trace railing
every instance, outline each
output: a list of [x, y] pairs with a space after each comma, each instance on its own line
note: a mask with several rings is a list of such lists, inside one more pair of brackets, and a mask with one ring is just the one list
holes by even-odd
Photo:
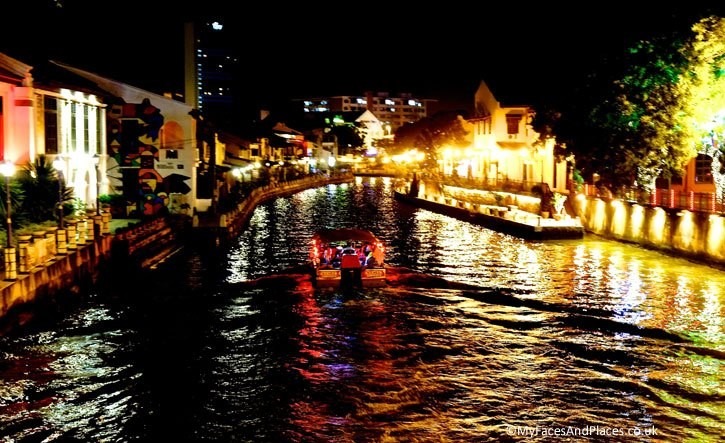
[[656, 189], [651, 193], [640, 190], [628, 189], [624, 189], [614, 194], [607, 190], [603, 190], [599, 189], [593, 185], [585, 184], [582, 188], [582, 192], [589, 197], [614, 198], [618, 198], [623, 200], [660, 207], [678, 209], [686, 209], [692, 211], [697, 211], [715, 213], [721, 213], [725, 212], [725, 199], [718, 197], [716, 193], [697, 192], [689, 191], [686, 192], [669, 189]]
[[[580, 192], [590, 197], [615, 198], [647, 205], [668, 208], [715, 213], [725, 213], [725, 198], [717, 197], [717, 193], [676, 191], [669, 189], [656, 189], [653, 193], [631, 188], [623, 189], [614, 194], [607, 190], [600, 189], [590, 184], [583, 184]], [[532, 194], [532, 188], [540, 182], [510, 180], [506, 179], [472, 179], [461, 177], [444, 176], [439, 178], [441, 183], [448, 186], [455, 186], [473, 189], [492, 191], [500, 191], [524, 194]]]
[[461, 177], [447, 176], [438, 177], [443, 185], [454, 186], [471, 189], [491, 191], [499, 191], [524, 194], [532, 194], [532, 188], [541, 182], [491, 178], [485, 179], [478, 179]]

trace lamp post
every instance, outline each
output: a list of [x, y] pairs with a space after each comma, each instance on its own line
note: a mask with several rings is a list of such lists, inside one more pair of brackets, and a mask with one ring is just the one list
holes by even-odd
[[58, 180], [58, 212], [59, 216], [58, 221], [58, 225], [59, 229], [64, 229], [63, 206], [63, 174], [62, 170], [65, 163], [63, 159], [59, 155], [53, 162], [53, 166], [56, 171], [57, 176]]
[[96, 181], [96, 195], [95, 197], [96, 215], [100, 215], [100, 190], [101, 186], [100, 167], [100, 154], [94, 154], [93, 159], [93, 163], [95, 167]]
[[15, 166], [11, 161], [7, 160], [0, 166], [1, 171], [0, 172], [5, 178], [6, 204], [6, 222], [7, 238], [6, 245], [9, 250], [12, 246], [12, 230], [11, 207], [12, 201], [10, 191], [10, 177], [14, 174]]

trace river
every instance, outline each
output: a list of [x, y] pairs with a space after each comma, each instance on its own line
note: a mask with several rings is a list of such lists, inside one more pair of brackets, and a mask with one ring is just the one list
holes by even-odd
[[[27, 325], [0, 337], [0, 442], [53, 441], [123, 442], [128, 441], [312, 442], [687, 441], [712, 442], [725, 440], [725, 338], [724, 329], [725, 273], [705, 265], [589, 235], [582, 240], [529, 242], [430, 212], [404, 206], [393, 199], [391, 178], [357, 178], [354, 183], [312, 189], [257, 207], [246, 230], [229, 244], [215, 249], [188, 248], [153, 271], [103, 278], [88, 292], [45, 311]], [[421, 287], [390, 287], [362, 290], [316, 290], [303, 278], [296, 284], [249, 284], [305, 263], [312, 234], [319, 228], [360, 227], [375, 232], [387, 244], [387, 263], [470, 285], [471, 289], [429, 289]]]

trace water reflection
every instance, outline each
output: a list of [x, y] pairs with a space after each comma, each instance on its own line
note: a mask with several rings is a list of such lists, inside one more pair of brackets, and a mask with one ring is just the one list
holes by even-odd
[[[102, 287], [66, 315], [0, 340], [0, 435], [16, 440], [43, 441], [186, 441], [526, 441], [515, 429], [538, 431], [555, 427], [656, 430], [656, 437], [622, 438], [564, 436], [555, 441], [719, 441], [725, 437], [723, 390], [723, 300], [725, 276], [709, 268], [632, 246], [587, 237], [583, 241], [529, 242], [399, 204], [391, 198], [392, 179], [360, 178], [352, 185], [334, 185], [307, 191], [258, 207], [248, 228], [222, 256], [208, 257], [194, 251], [140, 281]], [[390, 287], [364, 291], [315, 290], [306, 279], [297, 286], [250, 287], [242, 282], [297, 266], [306, 259], [310, 236], [321, 227], [355, 227], [372, 230], [388, 244], [388, 262], [477, 287], [466, 290]]]

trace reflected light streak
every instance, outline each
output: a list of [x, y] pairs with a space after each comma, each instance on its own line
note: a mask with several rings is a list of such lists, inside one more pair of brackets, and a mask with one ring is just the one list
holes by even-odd
[[711, 281], [707, 288], [702, 290], [703, 307], [697, 316], [698, 321], [704, 326], [704, 334], [706, 339], [712, 343], [718, 343], [722, 342], [725, 335], [722, 322], [722, 313], [724, 309], [720, 299], [716, 285]]

